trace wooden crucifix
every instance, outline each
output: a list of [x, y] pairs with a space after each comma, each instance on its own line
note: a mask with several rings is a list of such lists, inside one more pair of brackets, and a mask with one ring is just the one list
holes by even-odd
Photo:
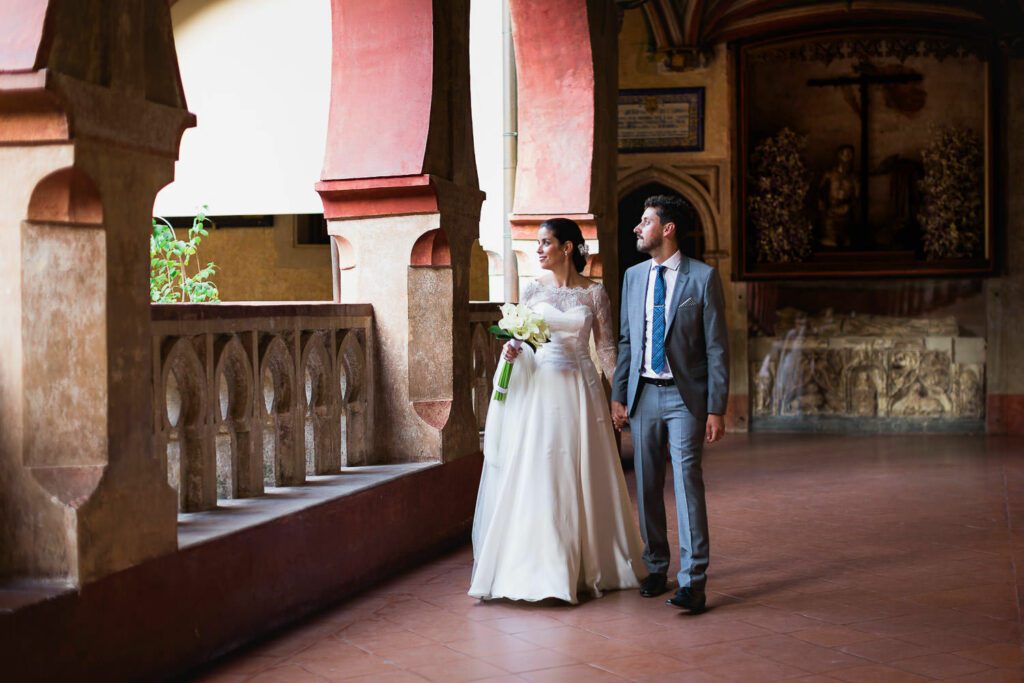
[[921, 74], [895, 74], [887, 75], [870, 73], [872, 67], [867, 63], [862, 63], [856, 70], [858, 75], [823, 79], [808, 79], [807, 84], [812, 87], [838, 87], [852, 85], [859, 86], [860, 147], [860, 233], [855, 240], [865, 247], [867, 235], [869, 199], [869, 138], [870, 87], [879, 85], [918, 82], [924, 79]]

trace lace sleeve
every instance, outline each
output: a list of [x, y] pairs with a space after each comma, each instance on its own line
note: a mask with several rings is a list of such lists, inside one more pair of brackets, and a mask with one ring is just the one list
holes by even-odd
[[595, 323], [593, 329], [595, 344], [604, 375], [610, 382], [614, 374], [617, 357], [617, 349], [613, 327], [611, 305], [610, 300], [603, 285], [599, 284], [592, 288], [592, 305], [595, 317]]
[[538, 288], [535, 280], [531, 280], [526, 286], [524, 290], [523, 290], [519, 299], [519, 303], [529, 306], [533, 305], [533, 300], [537, 294]]

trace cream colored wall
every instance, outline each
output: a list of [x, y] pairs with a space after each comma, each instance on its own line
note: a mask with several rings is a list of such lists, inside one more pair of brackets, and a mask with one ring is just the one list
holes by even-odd
[[649, 53], [648, 30], [641, 10], [626, 11], [619, 39], [619, 89], [697, 87], [705, 88], [704, 150], [699, 152], [618, 154], [619, 197], [641, 185], [654, 181], [676, 188], [701, 214], [706, 242], [705, 260], [718, 268], [725, 286], [730, 334], [731, 369], [730, 378], [732, 400], [728, 420], [732, 429], [747, 429], [747, 348], [745, 284], [732, 281], [733, 190], [732, 185], [733, 163], [734, 97], [733, 93], [734, 71], [731, 56], [724, 45], [717, 46], [706, 67], [677, 72], [667, 70], [660, 63], [662, 59]]
[[321, 213], [322, 205], [313, 185], [320, 179], [329, 104], [331, 57], [330, 0], [287, 2], [276, 0], [178, 0], [172, 9], [175, 44], [188, 107], [197, 117], [197, 126], [184, 133], [174, 182], [158, 194], [155, 206], [156, 215], [188, 215], [205, 203], [212, 215]]
[[[473, 114], [474, 145], [480, 189], [487, 195], [481, 209], [479, 244], [486, 250], [502, 254], [504, 219], [503, 210], [503, 168], [504, 164], [502, 28], [502, 2], [498, 0], [478, 0], [471, 3], [470, 54], [471, 102]], [[471, 300], [501, 300], [503, 296], [503, 283], [500, 276], [492, 277], [488, 286], [488, 263], [486, 259], [475, 258], [471, 264]]]
[[322, 245], [294, 245], [294, 216], [278, 216], [274, 228], [230, 228], [211, 230], [209, 236], [203, 239], [197, 254], [202, 264], [213, 260], [218, 269], [212, 280], [219, 288], [222, 301], [330, 301], [332, 297], [330, 258], [329, 247]]
[[[225, 300], [329, 300], [331, 296], [329, 250], [322, 246], [291, 246], [293, 213], [320, 213], [323, 207], [313, 185], [320, 179], [329, 102], [331, 47], [330, 0], [308, 0], [286, 3], [275, 0], [179, 0], [172, 9], [177, 52], [189, 109], [197, 115], [197, 127], [185, 133], [174, 182], [158, 194], [153, 213], [165, 216], [187, 216], [206, 203], [209, 215], [244, 215], [277, 214], [276, 229], [215, 229], [204, 242], [200, 255], [217, 263], [220, 271], [215, 279]], [[481, 213], [480, 243], [500, 254], [502, 233], [502, 92], [501, 1], [472, 2], [471, 31], [471, 70], [475, 144], [481, 189], [488, 195]], [[478, 299], [489, 299], [488, 260], [481, 252], [471, 262], [471, 295]]]
[[[699, 182], [716, 224], [715, 236], [709, 236], [709, 249], [716, 243], [719, 250], [729, 251], [731, 243], [731, 204], [730, 200], [732, 139], [731, 72], [728, 53], [724, 46], [718, 46], [708, 67], [680, 72], [672, 72], [659, 65], [660, 59], [648, 53], [648, 33], [640, 11], [628, 11], [625, 18], [620, 38], [619, 89], [652, 88], [702, 87], [705, 91], [704, 150], [696, 152], [658, 153], [620, 153], [618, 157], [620, 196], [639, 184], [646, 175], [662, 174], [669, 178], [676, 175], [684, 180], [690, 175], [706, 176], [713, 168], [717, 177], [716, 187], [707, 187], [708, 181]], [[730, 264], [722, 262], [719, 266], [724, 269]]]
[[197, 115], [197, 126], [184, 133], [173, 182], [157, 195], [153, 213], [164, 216], [189, 216], [205, 204], [209, 215], [276, 215], [274, 228], [232, 228], [211, 230], [200, 246], [200, 261], [217, 263], [214, 279], [224, 301], [332, 300], [329, 247], [294, 245], [295, 213], [321, 213], [323, 205], [313, 187], [320, 177], [328, 113], [331, 59], [330, 1], [322, 0], [282, 3], [277, 0], [178, 0], [171, 11], [180, 72], [189, 110]]
[[653, 179], [679, 188], [685, 197], [696, 204], [702, 200], [706, 204], [705, 231], [709, 232], [708, 217], [714, 224], [714, 234], [707, 235], [707, 248], [712, 251], [708, 258], [718, 258], [718, 265], [726, 279], [731, 273], [731, 225], [732, 121], [731, 66], [728, 52], [724, 46], [718, 46], [707, 67], [679, 72], [668, 71], [660, 63], [662, 59], [648, 52], [648, 31], [641, 12], [635, 10], [626, 12], [620, 38], [619, 89], [652, 88], [702, 87], [705, 91], [704, 150], [696, 152], [658, 153], [620, 153], [618, 159], [619, 197], [638, 186]]
[[[705, 150], [701, 152], [688, 152], [684, 154], [671, 154], [645, 155], [656, 158], [675, 157], [706, 160], [727, 158], [730, 150], [730, 123], [732, 115], [730, 104], [731, 82], [728, 77], [729, 70], [724, 46], [719, 46], [707, 67], [678, 72], [667, 71], [660, 63], [661, 59], [648, 52], [649, 40], [647, 27], [641, 10], [626, 11], [619, 39], [619, 89], [648, 88], [705, 87]], [[620, 155], [620, 162], [636, 155]]]

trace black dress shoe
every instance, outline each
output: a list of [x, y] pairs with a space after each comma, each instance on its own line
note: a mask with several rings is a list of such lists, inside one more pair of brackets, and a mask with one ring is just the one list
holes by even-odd
[[641, 582], [640, 591], [640, 596], [649, 598], [655, 597], [664, 593], [667, 589], [667, 579], [665, 574], [651, 573]]
[[695, 615], [706, 610], [706, 595], [703, 590], [686, 587], [681, 587], [672, 598], [668, 599], [665, 603], [689, 611]]

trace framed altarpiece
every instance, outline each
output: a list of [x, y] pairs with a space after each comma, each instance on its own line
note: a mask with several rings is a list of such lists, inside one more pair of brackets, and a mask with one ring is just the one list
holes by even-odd
[[993, 273], [997, 215], [994, 152], [998, 143], [997, 115], [998, 52], [986, 39], [914, 30], [860, 29], [735, 44], [739, 133], [736, 158], [738, 198], [737, 275], [746, 280], [952, 275], [977, 276]]

